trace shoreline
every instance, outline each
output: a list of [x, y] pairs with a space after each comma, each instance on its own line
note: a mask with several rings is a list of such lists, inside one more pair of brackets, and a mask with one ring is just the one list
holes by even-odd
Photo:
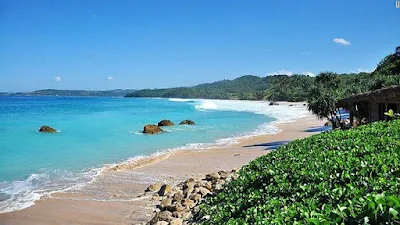
[[[239, 167], [258, 157], [267, 153], [267, 149], [274, 145], [259, 145], [265, 142], [269, 143], [287, 141], [306, 137], [316, 133], [303, 131], [310, 128], [323, 125], [323, 121], [316, 119], [312, 114], [292, 122], [277, 123], [280, 133], [260, 135], [248, 138], [239, 138], [236, 143], [229, 146], [197, 151], [184, 150], [172, 152], [160, 159], [152, 160], [144, 165], [125, 168], [120, 170], [103, 172], [97, 179], [82, 190], [51, 194], [49, 198], [45, 197], [39, 200], [32, 206], [23, 210], [0, 214], [0, 222], [7, 224], [49, 224], [61, 222], [79, 224], [112, 224], [116, 223], [127, 224], [136, 224], [146, 222], [151, 218], [155, 205], [148, 197], [139, 197], [148, 185], [160, 181], [172, 184], [183, 181], [190, 177], [198, 176], [220, 170], [228, 170]], [[148, 180], [142, 180], [143, 174]]]

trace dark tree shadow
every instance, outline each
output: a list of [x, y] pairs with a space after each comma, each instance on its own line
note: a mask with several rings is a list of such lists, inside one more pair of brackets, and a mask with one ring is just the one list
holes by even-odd
[[321, 126], [317, 127], [311, 127], [304, 131], [307, 132], [323, 132], [332, 130], [332, 127], [330, 126]]
[[247, 145], [242, 147], [266, 147], [265, 150], [275, 150], [279, 147], [283, 145], [285, 145], [289, 143], [291, 141], [275, 141], [277, 142], [260, 143], [261, 144]]

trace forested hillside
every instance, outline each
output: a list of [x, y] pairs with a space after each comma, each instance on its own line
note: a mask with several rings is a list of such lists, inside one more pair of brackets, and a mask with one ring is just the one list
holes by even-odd
[[380, 62], [372, 73], [361, 73], [339, 74], [331, 72], [321, 72], [317, 77], [313, 77], [301, 75], [285, 76], [287, 75], [280, 75], [260, 77], [249, 75], [243, 76], [233, 80], [225, 80], [212, 83], [201, 84], [193, 87], [185, 87], [162, 89], [146, 89], [133, 92], [126, 95], [126, 97], [137, 97], [188, 98], [225, 99], [258, 100], [285, 101], [309, 101], [316, 94], [323, 94], [321, 88], [327, 85], [334, 90], [335, 96], [339, 98], [388, 86], [400, 84], [400, 58], [393, 55], [389, 55]]

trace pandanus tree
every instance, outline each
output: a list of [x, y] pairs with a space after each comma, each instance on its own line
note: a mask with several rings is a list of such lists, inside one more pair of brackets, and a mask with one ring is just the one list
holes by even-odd
[[338, 99], [342, 97], [343, 93], [341, 92], [339, 87], [340, 85], [340, 81], [338, 76], [336, 73], [328, 72], [322, 72], [316, 77], [315, 82], [310, 92], [308, 103], [308, 110], [315, 114], [318, 117], [322, 119], [325, 118], [332, 122], [332, 124], [338, 122], [341, 127], [340, 120], [336, 112], [336, 104]]

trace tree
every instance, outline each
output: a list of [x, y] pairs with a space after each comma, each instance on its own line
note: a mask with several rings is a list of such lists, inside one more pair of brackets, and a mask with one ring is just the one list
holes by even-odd
[[340, 81], [338, 76], [336, 73], [328, 72], [322, 72], [316, 77], [314, 85], [310, 93], [308, 104], [308, 110], [312, 112], [320, 118], [325, 118], [332, 122], [333, 125], [339, 122], [339, 125], [342, 126], [336, 112], [336, 106], [337, 100], [343, 95], [337, 87], [341, 86], [340, 85]]

